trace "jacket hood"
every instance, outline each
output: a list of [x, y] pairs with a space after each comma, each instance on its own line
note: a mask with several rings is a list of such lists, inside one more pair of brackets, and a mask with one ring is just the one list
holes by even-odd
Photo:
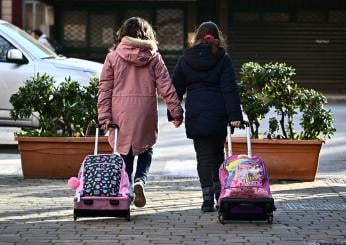
[[223, 48], [219, 48], [219, 51], [217, 55], [212, 54], [211, 49], [211, 47], [207, 44], [197, 44], [185, 50], [183, 55], [186, 60], [186, 61], [193, 69], [198, 70], [209, 70], [216, 65], [221, 58], [225, 55], [225, 51]]
[[151, 40], [146, 40], [138, 39], [126, 36], [124, 37], [123, 37], [116, 49], [116, 53], [123, 59], [131, 63], [133, 63], [137, 66], [142, 66], [148, 63], [151, 59], [157, 55], [157, 46], [155, 42]]

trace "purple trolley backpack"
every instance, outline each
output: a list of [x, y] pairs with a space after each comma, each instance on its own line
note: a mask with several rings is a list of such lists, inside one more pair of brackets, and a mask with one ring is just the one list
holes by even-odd
[[219, 175], [221, 187], [220, 197], [218, 201], [219, 210], [218, 211], [218, 218], [220, 223], [224, 224], [226, 220], [267, 220], [270, 225], [273, 220], [273, 211], [275, 211], [274, 201], [270, 190], [268, 173], [264, 162], [259, 156], [252, 156], [250, 135], [248, 122], [245, 122], [246, 128], [248, 155], [232, 155], [231, 131], [229, 126], [227, 129], [228, 133], [228, 157], [221, 165], [219, 169]]

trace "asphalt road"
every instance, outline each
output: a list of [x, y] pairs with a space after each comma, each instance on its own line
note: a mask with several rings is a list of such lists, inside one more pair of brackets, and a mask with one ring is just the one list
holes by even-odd
[[[157, 143], [154, 147], [154, 154], [152, 166], [150, 172], [152, 176], [164, 175], [168, 176], [193, 177], [197, 176], [195, 156], [192, 141], [186, 138], [184, 124], [179, 128], [175, 128], [171, 123], [167, 122], [166, 115], [166, 110], [164, 105], [159, 105], [159, 138]], [[329, 104], [326, 108], [331, 110], [335, 119], [336, 132], [332, 139], [326, 141], [322, 148], [320, 155], [320, 165], [318, 171], [317, 177], [329, 177], [346, 176], [346, 125], [344, 121], [346, 120], [346, 104]], [[21, 175], [20, 158], [14, 138], [13, 134], [18, 128], [0, 128], [0, 174]], [[236, 129], [235, 135], [245, 135], [245, 132]], [[264, 122], [261, 128], [263, 130], [268, 126]], [[297, 121], [294, 125], [298, 125]]]

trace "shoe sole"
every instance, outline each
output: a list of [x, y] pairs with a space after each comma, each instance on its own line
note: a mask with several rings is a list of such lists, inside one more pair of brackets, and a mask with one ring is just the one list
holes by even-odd
[[137, 207], [144, 207], [146, 203], [146, 200], [143, 187], [140, 185], [134, 185], [134, 190], [135, 196], [134, 205]]

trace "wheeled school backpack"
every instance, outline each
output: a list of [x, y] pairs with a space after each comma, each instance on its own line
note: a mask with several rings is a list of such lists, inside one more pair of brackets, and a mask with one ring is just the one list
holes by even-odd
[[218, 213], [219, 222], [223, 224], [227, 220], [266, 220], [271, 224], [273, 220], [273, 211], [275, 211], [274, 200], [271, 193], [269, 183], [269, 178], [264, 161], [259, 156], [252, 156], [250, 135], [249, 130], [249, 123], [246, 123], [248, 155], [232, 155], [231, 134], [230, 126], [228, 129], [228, 153], [229, 157], [221, 164], [219, 171], [219, 175], [221, 187], [221, 191], [218, 203], [219, 208]]
[[74, 198], [74, 221], [79, 217], [96, 217], [100, 216], [123, 217], [130, 221], [130, 207], [131, 199], [129, 195], [130, 189], [130, 185], [126, 169], [125, 163], [121, 156], [116, 152], [117, 138], [117, 126], [111, 123], [110, 127], [114, 128], [115, 136], [115, 141], [113, 150], [113, 154], [98, 154], [98, 136], [100, 124], [96, 126], [95, 147], [94, 154], [86, 156], [81, 166], [78, 174], [78, 178], [74, 177], [70, 178], [69, 183], [68, 183], [71, 188], [76, 190]]

